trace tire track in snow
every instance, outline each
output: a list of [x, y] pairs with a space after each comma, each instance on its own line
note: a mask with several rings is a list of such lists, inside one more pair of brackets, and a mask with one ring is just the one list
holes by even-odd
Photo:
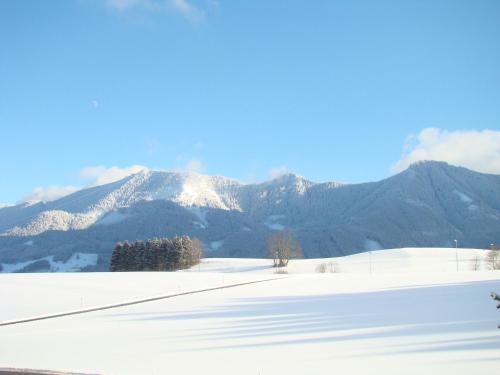
[[71, 311], [60, 313], [41, 316], [17, 320], [13, 320], [4, 322], [0, 322], [0, 327], [25, 323], [62, 317], [87, 313], [91, 312], [104, 310], [139, 304], [161, 300], [176, 297], [206, 292], [231, 288], [265, 282], [285, 279], [281, 277], [279, 278], [273, 278], [246, 282], [226, 285], [203, 289], [194, 290], [173, 294], [159, 296], [125, 302], [121, 303], [90, 308]]

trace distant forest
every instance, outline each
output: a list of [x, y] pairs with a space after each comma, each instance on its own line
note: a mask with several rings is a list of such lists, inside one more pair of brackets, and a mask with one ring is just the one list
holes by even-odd
[[173, 271], [188, 268], [199, 263], [202, 256], [202, 246], [200, 241], [186, 236], [179, 236], [171, 239], [166, 238], [158, 239], [149, 239], [145, 241], [136, 241], [132, 243], [127, 242], [117, 243], [112, 254], [110, 264], [110, 271], [115, 272], [138, 271]]

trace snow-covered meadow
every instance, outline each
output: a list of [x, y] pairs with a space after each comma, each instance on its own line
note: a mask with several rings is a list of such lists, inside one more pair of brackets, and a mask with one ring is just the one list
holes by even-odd
[[486, 270], [484, 261], [485, 251], [468, 249], [408, 249], [377, 251], [340, 258], [295, 260], [290, 263], [287, 274], [276, 274], [268, 259], [204, 259], [201, 265], [185, 272], [167, 273], [114, 273], [0, 274], [0, 323], [15, 320], [158, 296], [264, 279], [273, 279], [260, 283], [204, 292], [100, 311], [0, 327], [0, 367], [28, 368], [103, 374], [163, 374], [169, 372], [184, 374], [324, 374], [328, 373], [447, 374], [495, 373], [500, 364], [500, 315], [488, 294], [492, 291], [500, 292], [500, 272]]

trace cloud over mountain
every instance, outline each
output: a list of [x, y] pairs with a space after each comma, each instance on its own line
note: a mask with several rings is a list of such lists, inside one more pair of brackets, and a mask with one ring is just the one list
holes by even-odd
[[444, 161], [454, 165], [461, 166], [480, 172], [487, 173], [500, 174], [500, 131], [488, 130], [477, 131], [473, 130], [446, 131], [436, 128], [426, 128], [416, 135], [410, 135], [407, 140], [406, 151], [402, 158], [392, 166], [392, 172], [399, 172], [405, 169], [411, 164], [417, 161], [429, 160]]
[[81, 170], [79, 174], [82, 179], [91, 181], [90, 186], [96, 186], [101, 185], [117, 181], [124, 178], [128, 176], [148, 169], [147, 167], [139, 165], [134, 165], [122, 168], [117, 166], [108, 167], [102, 166], [94, 166], [86, 167]]
[[74, 186], [49, 186], [47, 187], [39, 186], [34, 188], [32, 192], [25, 196], [20, 202], [40, 201], [45, 202], [53, 201], [75, 192], [81, 188]]

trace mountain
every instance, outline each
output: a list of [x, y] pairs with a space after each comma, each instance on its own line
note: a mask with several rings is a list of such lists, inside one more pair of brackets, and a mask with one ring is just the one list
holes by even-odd
[[110, 184], [84, 189], [52, 202], [34, 202], [0, 208], [0, 262], [4, 271], [35, 270], [106, 270], [114, 242], [186, 234], [200, 238], [208, 256], [231, 257], [264, 257], [266, 238], [276, 230], [289, 229], [298, 237], [306, 257], [324, 257], [351, 254], [375, 249], [417, 246], [451, 246], [456, 238], [460, 246], [483, 248], [500, 241], [500, 176], [484, 174], [438, 162], [417, 162], [403, 172], [381, 181], [361, 184], [314, 183], [292, 173], [260, 184], [242, 184], [229, 178], [191, 173], [144, 171]]

